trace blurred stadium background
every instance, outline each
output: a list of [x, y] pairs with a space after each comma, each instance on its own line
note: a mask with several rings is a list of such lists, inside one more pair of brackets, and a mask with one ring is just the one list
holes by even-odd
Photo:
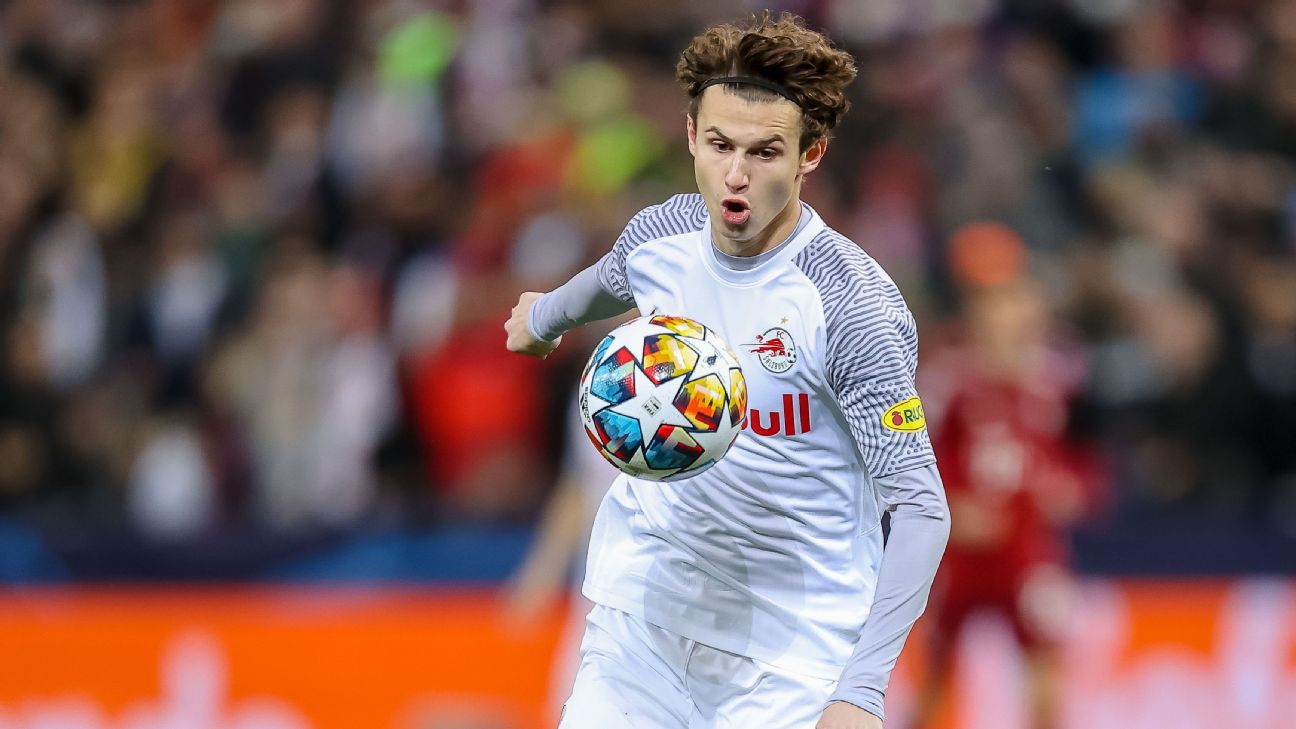
[[[753, 2], [666, 0], [4, 0], [0, 5], [0, 713], [2, 729], [540, 729], [565, 613], [556, 605], [525, 621], [506, 619], [501, 601], [561, 467], [566, 402], [591, 341], [579, 334], [543, 364], [505, 353], [501, 324], [520, 290], [550, 288], [601, 255], [633, 211], [693, 185], [673, 67], [677, 51], [706, 23], [759, 9]], [[1053, 314], [1049, 337], [1076, 370], [1069, 437], [1091, 455], [1083, 516], [1066, 531], [1079, 588], [1066, 618], [1061, 727], [1296, 728], [1296, 76], [1296, 0], [804, 0], [776, 4], [825, 29], [863, 63], [850, 112], [806, 198], [889, 269], [920, 319], [925, 364], [958, 346], [963, 292], [1019, 266], [1041, 282]], [[984, 621], [961, 638], [957, 688], [940, 715], [944, 727], [1026, 728], [1022, 683], [1004, 627]], [[897, 726], [912, 712], [924, 659], [918, 640], [904, 658], [888, 700]]]

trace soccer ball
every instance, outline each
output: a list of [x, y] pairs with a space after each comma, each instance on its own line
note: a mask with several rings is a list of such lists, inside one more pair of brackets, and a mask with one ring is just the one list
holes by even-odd
[[579, 387], [579, 408], [586, 434], [602, 455], [622, 471], [634, 477], [656, 481], [670, 481], [688, 478], [707, 469], [726, 453], [746, 422], [747, 391], [739, 360], [726, 343], [712, 330], [691, 319], [676, 316], [656, 315], [632, 320], [611, 331], [596, 348], [584, 370]]

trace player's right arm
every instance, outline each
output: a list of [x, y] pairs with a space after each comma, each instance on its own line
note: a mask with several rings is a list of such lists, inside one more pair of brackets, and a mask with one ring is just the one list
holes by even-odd
[[510, 317], [505, 323], [504, 327], [507, 335], [506, 346], [509, 351], [545, 359], [561, 342], [561, 335], [549, 340], [541, 338], [532, 332], [530, 321], [531, 306], [544, 295], [538, 292], [523, 292], [520, 296], [517, 304], [512, 308]]
[[698, 194], [675, 195], [666, 202], [646, 208], [632, 218], [612, 248], [597, 263], [579, 273], [562, 286], [546, 294], [527, 292], [522, 294], [505, 327], [508, 334], [507, 346], [510, 351], [543, 358], [555, 349], [562, 334], [578, 326], [619, 315], [635, 307], [635, 301], [629, 283], [627, 260], [631, 252], [648, 241], [700, 228], [705, 217], [705, 208]]
[[543, 359], [557, 347], [563, 333], [580, 325], [615, 316], [634, 307], [633, 297], [625, 300], [602, 286], [599, 274], [600, 268], [617, 264], [612, 259], [617, 253], [616, 247], [594, 265], [580, 272], [565, 284], [547, 294], [523, 292], [504, 327], [507, 335], [506, 346], [510, 351]]

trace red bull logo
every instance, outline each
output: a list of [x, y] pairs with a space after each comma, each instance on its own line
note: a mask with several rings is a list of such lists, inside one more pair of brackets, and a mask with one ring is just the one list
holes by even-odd
[[750, 351], [759, 354], [768, 354], [773, 357], [787, 357], [787, 350], [782, 339], [776, 337], [765, 342], [754, 345]]
[[797, 395], [787, 394], [782, 395], [782, 410], [765, 412], [755, 408], [749, 410], [747, 419], [743, 425], [743, 430], [748, 429], [748, 424], [755, 435], [764, 436], [783, 435], [790, 436], [807, 433], [811, 430], [811, 413], [809, 394], [802, 393]]
[[744, 345], [750, 353], [755, 355], [763, 367], [769, 371], [776, 373], [782, 373], [788, 370], [795, 364], [797, 357], [797, 352], [790, 333], [784, 329], [775, 327], [756, 337], [756, 341]]

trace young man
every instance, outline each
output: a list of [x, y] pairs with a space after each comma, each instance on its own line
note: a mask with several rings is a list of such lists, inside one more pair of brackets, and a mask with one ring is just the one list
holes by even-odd
[[[676, 68], [688, 96], [687, 136], [700, 194], [679, 195], [637, 214], [601, 261], [549, 294], [523, 293], [506, 326], [509, 350], [543, 358], [571, 327], [630, 309], [688, 316], [716, 329], [739, 352], [748, 384], [751, 425], [722, 460], [703, 474], [679, 482], [653, 483], [619, 475], [596, 515], [584, 592], [596, 605], [589, 615], [580, 668], [560, 729], [701, 729], [760, 726], [781, 729], [874, 729], [882, 725], [884, 690], [909, 628], [922, 611], [949, 532], [948, 510], [914, 384], [917, 342], [914, 321], [893, 282], [858, 246], [831, 229], [799, 197], [801, 184], [823, 159], [829, 134], [847, 107], [843, 89], [855, 76], [853, 60], [792, 16], [765, 17], [744, 28], [719, 24], [695, 38]], [[891, 512], [891, 531], [885, 552], [879, 523], [883, 509]], [[776, 350], [759, 344], [774, 337], [782, 342]]]

